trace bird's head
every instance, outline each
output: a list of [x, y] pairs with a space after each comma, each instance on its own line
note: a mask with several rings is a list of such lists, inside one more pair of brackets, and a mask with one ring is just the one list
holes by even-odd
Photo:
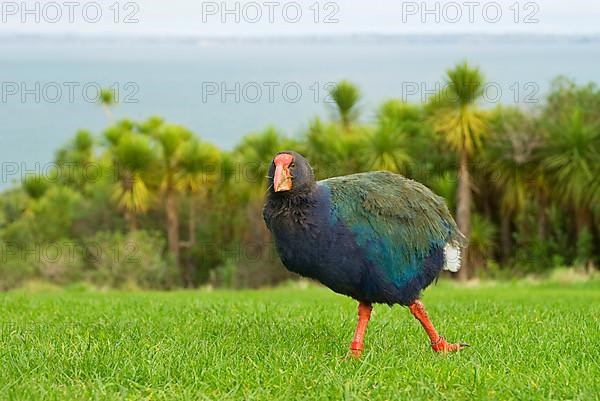
[[272, 161], [268, 174], [270, 187], [271, 192], [293, 192], [304, 189], [311, 188], [315, 185], [315, 180], [313, 171], [308, 162], [302, 155], [292, 151], [284, 151], [278, 153]]

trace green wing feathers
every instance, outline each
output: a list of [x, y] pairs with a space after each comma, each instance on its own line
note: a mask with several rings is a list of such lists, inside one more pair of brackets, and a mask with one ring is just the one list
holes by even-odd
[[366, 225], [382, 239], [388, 239], [392, 243], [401, 244], [401, 248], [415, 252], [421, 256], [426, 256], [433, 246], [448, 244], [458, 247], [464, 244], [464, 237], [458, 229], [448, 209], [444, 199], [436, 195], [424, 185], [399, 175], [388, 172], [370, 172], [332, 178], [319, 182], [330, 189], [334, 214], [343, 220], [345, 224], [353, 230], [366, 235]]

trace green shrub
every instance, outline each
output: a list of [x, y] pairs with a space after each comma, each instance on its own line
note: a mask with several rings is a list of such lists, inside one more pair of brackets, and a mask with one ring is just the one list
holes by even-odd
[[170, 288], [177, 278], [178, 271], [175, 266], [169, 264], [164, 256], [165, 242], [160, 233], [143, 231], [136, 231], [127, 234], [106, 232], [100, 232], [86, 240], [83, 258], [89, 269], [87, 276], [90, 281], [96, 285], [119, 288], [134, 287], [145, 289], [153, 289]]

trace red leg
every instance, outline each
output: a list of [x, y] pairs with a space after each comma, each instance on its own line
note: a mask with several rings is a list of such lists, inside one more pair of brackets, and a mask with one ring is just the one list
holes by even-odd
[[450, 344], [441, 336], [437, 332], [430, 320], [425, 309], [423, 303], [419, 300], [417, 300], [408, 307], [414, 317], [418, 319], [430, 338], [432, 349], [437, 352], [451, 352], [458, 351], [468, 346], [468, 344]]
[[363, 342], [367, 327], [370, 317], [372, 309], [371, 304], [365, 303], [360, 302], [358, 306], [358, 323], [356, 329], [355, 335], [352, 343], [350, 347], [350, 352], [353, 357], [357, 358], [361, 356], [363, 348]]

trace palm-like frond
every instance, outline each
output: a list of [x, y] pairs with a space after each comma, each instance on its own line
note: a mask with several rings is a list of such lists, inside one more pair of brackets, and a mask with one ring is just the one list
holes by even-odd
[[438, 195], [446, 199], [448, 206], [450, 210], [454, 210], [456, 207], [456, 191], [457, 187], [456, 176], [450, 172], [445, 172], [439, 175], [435, 175], [430, 181], [429, 187]]
[[135, 129], [136, 125], [134, 122], [126, 119], [119, 121], [115, 124], [111, 126], [104, 131], [104, 140], [108, 146], [116, 146], [124, 135], [130, 133]]
[[33, 199], [40, 199], [46, 192], [50, 186], [48, 181], [46, 177], [35, 175], [37, 176], [29, 176], [23, 183], [23, 188], [29, 197]]
[[421, 118], [421, 110], [417, 105], [406, 103], [396, 99], [392, 99], [385, 102], [379, 109], [377, 115], [378, 120], [382, 120], [387, 119], [400, 125], [403, 125], [410, 121], [419, 121]]
[[309, 123], [305, 136], [305, 151], [307, 155], [311, 160], [314, 167], [324, 164], [334, 163], [343, 159], [340, 139], [341, 131], [338, 125], [324, 122], [318, 117]]
[[111, 106], [115, 103], [115, 99], [114, 94], [112, 90], [107, 88], [102, 88], [100, 91], [100, 96], [99, 94], [100, 102], [105, 106]]
[[73, 141], [73, 149], [78, 152], [91, 154], [93, 149], [94, 141], [92, 134], [87, 130], [78, 130]]
[[486, 128], [484, 112], [478, 110], [467, 106], [463, 106], [456, 108], [450, 106], [446, 106], [439, 110], [434, 116], [434, 121], [433, 126], [436, 131], [443, 134], [445, 140], [452, 149], [458, 152], [464, 150], [470, 155], [477, 149], [481, 148], [481, 140]]
[[128, 177], [115, 185], [112, 195], [112, 199], [117, 205], [120, 208], [137, 214], [146, 212], [148, 210], [150, 203], [150, 193], [144, 181], [140, 178], [140, 174], [135, 172], [131, 172]]
[[332, 123], [324, 123], [318, 118], [312, 121], [305, 135], [303, 151], [310, 159], [316, 175], [318, 179], [354, 173], [362, 171], [369, 170], [368, 162], [367, 158], [360, 156], [364, 153], [367, 139], [371, 133], [370, 129], [360, 125], [353, 128], [352, 135], [345, 135], [344, 131], [338, 124]]
[[360, 93], [357, 87], [353, 84], [346, 80], [342, 80], [331, 89], [329, 94], [335, 103], [337, 112], [340, 120], [342, 124], [345, 128], [349, 128], [350, 124], [355, 121], [358, 116], [358, 112], [357, 105], [360, 98]]
[[211, 145], [195, 140], [190, 140], [179, 147], [176, 156], [178, 169], [175, 175], [176, 186], [179, 190], [194, 193], [199, 192], [203, 186], [213, 183], [216, 179], [217, 175], [217, 165], [219, 158], [219, 153], [217, 149]]
[[123, 136], [113, 150], [114, 159], [119, 163], [119, 167], [131, 171], [141, 171], [149, 167], [151, 163], [155, 160], [154, 151], [148, 138], [130, 133]]
[[115, 184], [112, 197], [119, 207], [135, 213], [145, 212], [149, 208], [150, 193], [143, 178], [143, 174], [149, 170], [155, 160], [153, 148], [147, 138], [133, 133], [128, 133], [122, 135], [116, 146], [112, 147], [112, 153], [114, 161], [120, 181]]
[[599, 127], [586, 123], [580, 109], [576, 108], [570, 115], [564, 117], [556, 126], [550, 127], [547, 141], [547, 145], [543, 151], [544, 157], [543, 166], [549, 176], [556, 195], [563, 203], [578, 208], [588, 208], [598, 195], [594, 190], [598, 172], [597, 166], [600, 165], [600, 151], [599, 147], [600, 135]]
[[112, 114], [110, 109], [116, 102], [114, 93], [111, 89], [105, 88], [101, 88], [99, 95], [99, 102], [103, 109], [106, 116], [109, 120], [112, 120]]
[[538, 175], [539, 171], [535, 157], [536, 152], [541, 145], [541, 139], [527, 117], [516, 108], [498, 108], [492, 114], [492, 119], [490, 123], [490, 137], [479, 159], [483, 170], [491, 183], [500, 195], [502, 212], [510, 214], [523, 208], [528, 195], [536, 192], [536, 186], [539, 179]]
[[497, 233], [497, 229], [493, 222], [478, 214], [473, 214], [471, 223], [472, 225], [469, 243], [469, 255], [477, 262], [483, 263], [495, 248]]
[[168, 167], [175, 162], [174, 159], [179, 147], [194, 138], [192, 132], [181, 126], [168, 124], [170, 125], [164, 125], [155, 130], [151, 131], [152, 136], [155, 138], [160, 145], [163, 161]]
[[449, 103], [455, 104], [459, 106], [467, 106], [473, 104], [482, 96], [485, 83], [484, 77], [479, 68], [470, 67], [467, 62], [463, 62], [454, 68], [447, 71], [447, 83], [443, 100]]
[[458, 152], [464, 151], [470, 155], [481, 146], [481, 140], [486, 130], [486, 118], [485, 113], [477, 108], [477, 101], [482, 95], [482, 91], [485, 83], [482, 75], [478, 68], [471, 68], [466, 62], [458, 65], [453, 69], [447, 71], [447, 86], [435, 98], [432, 104], [433, 111], [433, 126], [436, 131], [444, 136], [446, 141], [452, 149]]
[[269, 127], [261, 133], [249, 135], [245, 137], [240, 145], [236, 147], [235, 152], [241, 164], [240, 169], [242, 173], [242, 178], [250, 184], [265, 182], [265, 178], [273, 155], [282, 150], [283, 140], [279, 134], [273, 127]]
[[401, 129], [398, 123], [388, 118], [380, 120], [379, 125], [375, 131], [367, 137], [366, 146], [364, 150], [364, 154], [368, 161], [367, 162], [370, 169], [385, 170], [395, 172], [399, 172], [403, 171], [405, 164], [412, 160], [408, 152], [407, 140], [407, 136]]

